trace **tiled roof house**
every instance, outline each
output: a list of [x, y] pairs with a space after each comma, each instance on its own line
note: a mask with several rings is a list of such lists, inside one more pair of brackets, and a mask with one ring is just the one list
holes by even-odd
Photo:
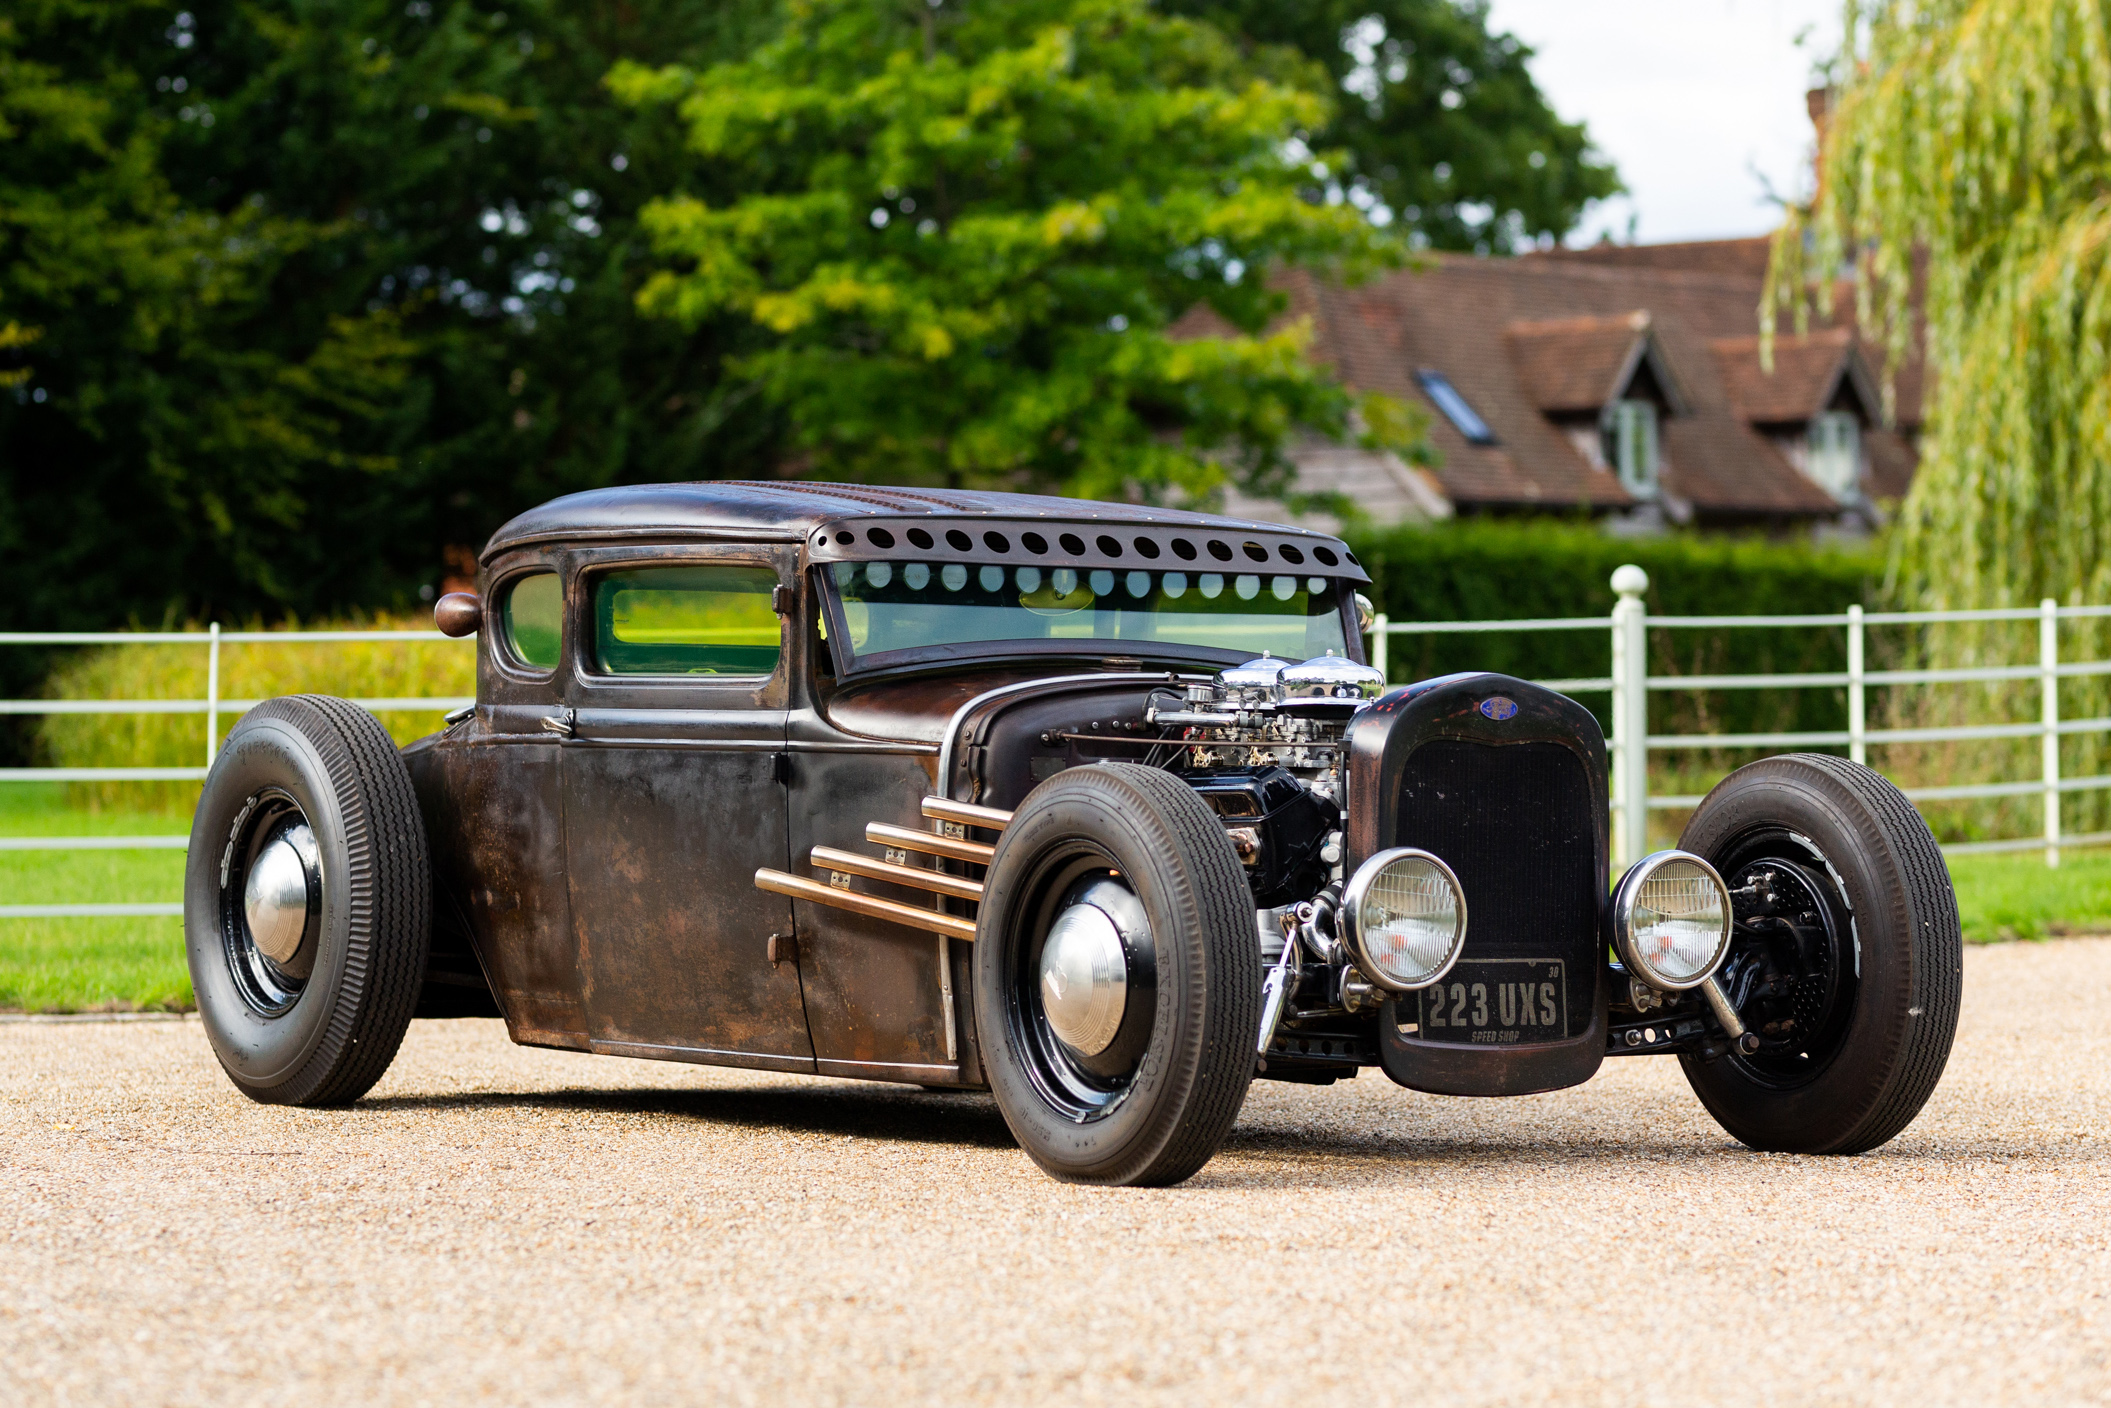
[[[1642, 526], [1664, 522], [1782, 529], [1868, 526], [1905, 491], [1913, 469], [1920, 387], [1910, 366], [1897, 382], [1896, 428], [1885, 428], [1869, 353], [1848, 328], [1777, 336], [1771, 372], [1760, 365], [1756, 315], [1766, 263], [1765, 239], [1549, 252], [1508, 259], [1442, 255], [1350, 290], [1298, 273], [1287, 280], [1292, 315], [1311, 318], [1314, 353], [1356, 390], [1380, 390], [1429, 409], [1440, 465], [1426, 472], [1360, 449], [1312, 444], [1297, 451], [1301, 490], [1345, 493], [1380, 522], [1463, 513], [1585, 512]], [[1281, 518], [1282, 506], [1238, 500], [1231, 512]], [[1183, 330], [1201, 334], [1215, 318], [1204, 311], [1183, 319]]]

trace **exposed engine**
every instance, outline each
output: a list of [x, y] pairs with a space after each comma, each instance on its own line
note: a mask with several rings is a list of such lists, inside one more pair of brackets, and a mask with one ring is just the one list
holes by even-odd
[[1148, 724], [1180, 728], [1185, 776], [1226, 822], [1235, 846], [1253, 874], [1257, 902], [1274, 907], [1340, 878], [1344, 763], [1343, 739], [1348, 719], [1384, 688], [1383, 675], [1374, 668], [1331, 653], [1299, 663], [1265, 656], [1221, 672], [1210, 684], [1191, 684], [1177, 700], [1168, 693], [1155, 696], [1145, 712]]
[[1331, 654], [1299, 663], [1263, 657], [1221, 672], [1212, 683], [1189, 685], [1182, 696], [1155, 695], [1146, 712], [1146, 723], [1181, 730], [1183, 776], [1221, 818], [1253, 886], [1262, 955], [1270, 966], [1265, 995], [1263, 1051], [1283, 1018], [1297, 1018], [1300, 998], [1316, 1012], [1353, 1012], [1380, 999], [1358, 975], [1336, 932], [1344, 853], [1344, 737], [1350, 717], [1384, 689], [1384, 677], [1377, 669]]

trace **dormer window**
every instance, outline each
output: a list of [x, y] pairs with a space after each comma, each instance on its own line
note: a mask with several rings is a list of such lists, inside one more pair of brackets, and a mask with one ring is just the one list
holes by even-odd
[[1623, 399], [1613, 402], [1607, 409], [1605, 431], [1607, 458], [1624, 489], [1638, 499], [1655, 499], [1659, 491], [1658, 407], [1649, 400]]
[[1480, 445], [1493, 445], [1497, 443], [1494, 433], [1464, 397], [1442, 373], [1433, 369], [1424, 368], [1416, 371], [1416, 381], [1431, 401], [1469, 443]]
[[1808, 476], [1840, 502], [1848, 502], [1859, 496], [1861, 471], [1861, 443], [1859, 418], [1852, 412], [1835, 410], [1819, 414], [1808, 424]]

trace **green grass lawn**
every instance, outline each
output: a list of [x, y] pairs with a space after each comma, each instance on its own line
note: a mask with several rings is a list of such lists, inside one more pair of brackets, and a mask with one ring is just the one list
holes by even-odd
[[1973, 943], [2074, 934], [2111, 934], [2111, 850], [2067, 850], [2058, 868], [2047, 868], [2041, 853], [1952, 857], [1949, 863], [1958, 898], [1965, 937]]
[[[0, 918], [0, 1010], [188, 1009], [192, 998], [178, 918], [18, 919]], [[2069, 851], [2058, 869], [2048, 869], [2039, 854], [1959, 857], [1950, 861], [1967, 940], [1985, 942], [2078, 933], [2111, 933], [2111, 851]], [[183, 851], [0, 852], [0, 904], [178, 901], [181, 897]], [[187, 819], [170, 813], [88, 810], [68, 805], [64, 787], [43, 784], [0, 784], [0, 835], [182, 835]]]
[[[193, 1002], [179, 918], [0, 919], [0, 1009], [38, 1011], [188, 1009]], [[0, 851], [0, 905], [180, 901], [185, 853], [177, 850], [151, 851]], [[188, 823], [182, 815], [81, 809], [67, 805], [66, 788], [52, 784], [0, 784], [0, 836], [184, 834]]]

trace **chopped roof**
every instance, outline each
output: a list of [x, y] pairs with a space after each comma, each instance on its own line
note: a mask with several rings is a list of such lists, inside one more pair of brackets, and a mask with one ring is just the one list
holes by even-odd
[[[604, 488], [563, 496], [520, 514], [499, 529], [483, 550], [483, 559], [534, 542], [674, 538], [799, 542], [814, 536], [817, 555], [821, 555], [820, 533], [875, 518], [948, 523], [1031, 523], [1076, 528], [1087, 545], [1075, 560], [1089, 564], [1123, 555], [1094, 550], [1104, 529], [1179, 529], [1257, 539], [1275, 556], [1284, 544], [1314, 544], [1345, 555], [1350, 566], [1332, 574], [1365, 579], [1337, 538], [1306, 529], [1175, 509], [1003, 492], [902, 488], [817, 482], [724, 480]], [[838, 540], [848, 544], [853, 528]]]

